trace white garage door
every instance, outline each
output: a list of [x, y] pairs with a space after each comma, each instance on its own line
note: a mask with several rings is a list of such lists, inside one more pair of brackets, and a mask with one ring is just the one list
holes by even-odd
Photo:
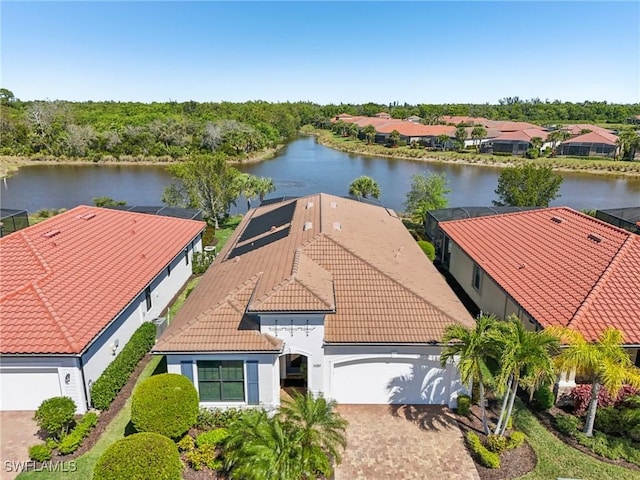
[[61, 395], [61, 392], [57, 368], [30, 368], [28, 369], [4, 369], [0, 370], [0, 410], [36, 410], [42, 401], [48, 398]]
[[449, 388], [446, 371], [438, 365], [431, 363], [423, 363], [418, 360], [384, 358], [378, 359], [356, 360], [333, 365], [331, 388], [331, 396], [339, 403], [364, 404], [447, 404], [449, 400]]

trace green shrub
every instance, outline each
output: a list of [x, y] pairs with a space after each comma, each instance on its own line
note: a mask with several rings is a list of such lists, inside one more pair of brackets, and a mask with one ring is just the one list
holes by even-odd
[[65, 455], [75, 452], [81, 445], [84, 439], [96, 424], [98, 419], [98, 415], [92, 411], [83, 416], [71, 433], [62, 438], [58, 447], [60, 454]]
[[509, 441], [507, 437], [493, 434], [489, 434], [487, 438], [487, 447], [489, 451], [496, 453], [499, 455], [509, 448]]
[[154, 432], [174, 439], [181, 438], [190, 428], [196, 424], [199, 406], [198, 394], [192, 383], [184, 375], [167, 373], [150, 377], [141, 384], [133, 394], [131, 412], [131, 420], [137, 431], [142, 432]]
[[229, 436], [229, 431], [225, 428], [217, 428], [219, 429], [212, 430], [199, 434], [196, 439], [196, 444], [199, 448], [205, 445], [210, 445], [217, 446], [225, 441]]
[[30, 459], [40, 462], [49, 461], [52, 457], [52, 449], [46, 444], [38, 444], [30, 447], [29, 450], [29, 455]]
[[435, 248], [433, 244], [427, 241], [422, 240], [417, 242], [418, 244], [430, 261], [434, 261], [435, 259]]
[[574, 436], [578, 432], [580, 421], [577, 417], [570, 415], [559, 415], [555, 417], [555, 423], [558, 431], [565, 435], [570, 436]]
[[500, 459], [498, 454], [490, 451], [482, 444], [478, 436], [472, 432], [467, 432], [466, 438], [479, 463], [489, 468], [500, 468]]
[[35, 412], [34, 419], [40, 428], [48, 432], [48, 434], [56, 438], [59, 438], [64, 435], [73, 420], [76, 409], [75, 401], [68, 397], [54, 397], [43, 401]]
[[457, 413], [461, 415], [467, 416], [470, 414], [471, 400], [468, 395], [460, 395], [457, 399]]
[[626, 426], [622, 421], [621, 411], [614, 407], [610, 406], [611, 407], [602, 407], [597, 410], [594, 425], [595, 429], [610, 434], [623, 434]]
[[187, 434], [178, 442], [177, 443], [178, 450], [182, 452], [189, 451], [193, 450], [195, 447], [195, 440], [191, 435]]
[[523, 432], [513, 431], [509, 437], [508, 442], [507, 448], [509, 449], [513, 449], [518, 448], [523, 445], [523, 444], [526, 439], [526, 435]]
[[153, 433], [137, 433], [117, 441], [108, 447], [98, 460], [94, 469], [93, 480], [121, 480], [126, 479], [181, 480], [182, 466], [178, 450], [175, 444], [169, 439], [161, 435]]
[[59, 442], [55, 439], [51, 437], [50, 437], [46, 439], [45, 444], [52, 450], [58, 448]]
[[242, 417], [246, 412], [245, 410], [234, 408], [223, 409], [217, 408], [209, 408], [203, 407], [199, 409], [197, 417], [196, 427], [201, 430], [209, 430], [215, 428], [227, 428], [235, 421]]
[[190, 451], [185, 454], [185, 459], [189, 466], [195, 470], [198, 471], [205, 467], [206, 467], [212, 470], [217, 470], [222, 468], [222, 461], [216, 458], [216, 450], [214, 445], [205, 445], [201, 447]]
[[206, 252], [194, 252], [192, 259], [192, 274], [196, 275], [204, 273], [209, 267], [215, 258], [215, 254], [212, 252]]
[[555, 394], [549, 386], [545, 385], [541, 385], [534, 393], [533, 401], [532, 405], [536, 410], [540, 411], [544, 411], [548, 410], [552, 408], [555, 402]]
[[91, 400], [95, 408], [102, 410], [106, 410], [129, 379], [130, 376], [141, 359], [148, 353], [155, 343], [156, 331], [156, 326], [150, 322], [144, 322], [134, 333], [122, 350], [113, 361], [104, 371], [92, 386], [91, 393]]

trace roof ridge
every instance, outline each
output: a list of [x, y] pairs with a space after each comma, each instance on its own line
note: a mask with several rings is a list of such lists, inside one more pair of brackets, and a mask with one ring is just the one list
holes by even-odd
[[612, 272], [617, 266], [626, 252], [631, 246], [635, 240], [631, 233], [618, 250], [600, 276], [584, 299], [576, 310], [568, 323], [568, 326], [580, 320], [585, 311], [589, 308], [593, 300], [604, 286], [608, 280]]
[[431, 307], [436, 310], [447, 318], [451, 319], [455, 324], [459, 323], [455, 318], [445, 312], [439, 307], [426, 300], [425, 298], [410, 288], [395, 279], [359, 255], [355, 253], [350, 249], [340, 243], [335, 239], [329, 235], [325, 236], [332, 241], [338, 246], [353, 256], [357, 258], [374, 270], [401, 288]]
[[66, 327], [45, 295], [37, 284], [33, 283], [31, 286], [37, 297], [43, 305], [62, 334], [70, 347], [77, 352], [81, 350], [77, 342]]
[[326, 300], [322, 298], [300, 279], [294, 276], [293, 281], [295, 282], [305, 289], [307, 291], [315, 298], [321, 303], [325, 305], [329, 309], [333, 309], [332, 305]]

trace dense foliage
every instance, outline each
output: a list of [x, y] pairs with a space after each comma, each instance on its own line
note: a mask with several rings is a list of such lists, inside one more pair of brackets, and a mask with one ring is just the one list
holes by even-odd
[[91, 400], [95, 408], [102, 410], [106, 410], [114, 399], [118, 393], [127, 382], [131, 374], [140, 360], [148, 353], [155, 343], [156, 331], [156, 326], [150, 322], [144, 322], [134, 333], [129, 341], [108, 367], [103, 372], [93, 385], [91, 391]]
[[174, 442], [168, 438], [154, 433], [137, 433], [117, 441], [108, 447], [99, 459], [96, 464], [92, 480], [152, 479], [157, 480], [180, 480], [182, 468], [178, 450]]
[[470, 395], [459, 395], [457, 398], [457, 414], [467, 416], [470, 414], [471, 400]]
[[[616, 406], [625, 401], [627, 398], [640, 393], [640, 390], [635, 388], [630, 385], [624, 385], [616, 396], [612, 396], [606, 389], [599, 389], [597, 395], [598, 401], [597, 406], [601, 407]], [[592, 384], [580, 384], [573, 388], [569, 394], [574, 402], [574, 411], [576, 415], [585, 415], [590, 402], [592, 394]]]
[[497, 206], [542, 207], [548, 207], [549, 203], [560, 196], [559, 192], [563, 177], [553, 171], [551, 167], [526, 163], [510, 167], [504, 168], [500, 174], [495, 192], [499, 198], [492, 203]]
[[419, 240], [417, 243], [425, 254], [429, 259], [430, 261], [434, 261], [436, 253], [435, 254], [435, 249], [434, 245], [430, 242], [423, 240]]
[[[587, 102], [575, 103], [535, 99], [525, 100], [516, 97], [504, 98], [494, 105], [447, 104], [435, 105], [362, 104], [319, 105], [307, 102], [275, 103], [256, 101], [241, 103], [181, 102], [156, 102], [152, 103], [112, 102], [21, 101], [5, 88], [7, 94], [2, 96], [0, 104], [0, 153], [7, 155], [65, 155], [75, 157], [129, 159], [136, 157], [152, 157], [179, 158], [193, 154], [219, 151], [235, 156], [243, 156], [257, 150], [278, 144], [291, 137], [304, 125], [309, 124], [319, 127], [329, 126], [329, 119], [340, 113], [371, 116], [381, 111], [388, 111], [393, 118], [406, 118], [412, 115], [419, 115], [425, 123], [442, 123], [442, 115], [482, 116], [491, 119], [527, 121], [540, 124], [564, 122], [623, 123], [629, 118], [640, 113], [640, 104], [623, 105], [604, 102]], [[345, 129], [344, 136], [353, 134]]]
[[50, 446], [46, 444], [39, 444], [29, 447], [29, 458], [35, 461], [42, 462], [50, 460], [52, 457], [52, 450]]
[[35, 412], [34, 417], [40, 429], [45, 430], [50, 437], [59, 438], [65, 435], [73, 419], [76, 409], [76, 404], [70, 397], [53, 397], [43, 401]]
[[167, 373], [153, 376], [146, 380], [137, 388], [132, 397], [131, 416], [131, 421], [138, 432], [154, 432], [175, 439], [181, 438], [188, 430], [196, 424], [199, 405], [198, 394], [193, 384], [183, 375]]
[[471, 449], [480, 463], [487, 468], [500, 468], [500, 459], [499, 454], [491, 451], [483, 445], [477, 434], [471, 432], [467, 432], [466, 439]]
[[356, 197], [366, 198], [370, 196], [376, 199], [380, 197], [381, 193], [380, 187], [376, 181], [372, 178], [368, 176], [360, 176], [352, 181], [352, 182], [349, 186], [349, 195]]
[[83, 440], [89, 433], [93, 427], [97, 424], [98, 416], [95, 412], [88, 412], [83, 416], [81, 420], [77, 422], [73, 430], [67, 435], [63, 437], [59, 443], [58, 448], [60, 455], [66, 455], [75, 452], [81, 445]]
[[406, 195], [405, 206], [407, 213], [418, 222], [422, 223], [426, 220], [427, 212], [430, 210], [439, 209], [447, 207], [448, 203], [446, 196], [451, 191], [448, 187], [448, 181], [445, 174], [424, 173], [412, 175], [410, 191]]

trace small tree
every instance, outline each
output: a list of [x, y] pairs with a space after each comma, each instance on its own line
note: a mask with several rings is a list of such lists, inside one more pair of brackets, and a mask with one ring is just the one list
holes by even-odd
[[389, 140], [394, 147], [398, 146], [398, 144], [400, 140], [400, 134], [397, 130], [393, 130], [390, 134], [389, 136]]
[[634, 160], [636, 151], [640, 146], [640, 138], [634, 129], [625, 129], [620, 132], [616, 143], [619, 149], [619, 158], [625, 158], [629, 160]]
[[376, 131], [375, 127], [372, 125], [367, 125], [363, 128], [362, 132], [365, 136], [367, 140], [368, 145], [369, 144], [373, 143], [374, 139], [375, 139]]
[[466, 127], [460, 126], [456, 128], [455, 139], [458, 149], [461, 150], [464, 148], [465, 141], [467, 140], [467, 132], [465, 128]]
[[103, 207], [122, 206], [126, 205], [126, 201], [117, 201], [110, 197], [104, 196], [102, 197], [97, 197], [93, 198], [94, 205], [97, 207]]
[[356, 197], [366, 198], [369, 196], [376, 198], [376, 199], [380, 197], [381, 192], [379, 186], [376, 181], [372, 178], [368, 176], [361, 176], [352, 181], [349, 187], [349, 195]]
[[34, 419], [42, 430], [47, 431], [49, 435], [55, 438], [60, 438], [65, 435], [70, 425], [73, 420], [76, 409], [76, 403], [69, 397], [53, 397], [43, 401], [35, 412]]
[[479, 152], [480, 150], [481, 143], [483, 138], [485, 138], [487, 134], [487, 129], [482, 126], [475, 126], [472, 131], [471, 133], [471, 137], [473, 140], [476, 147], [476, 151]]
[[440, 146], [442, 146], [443, 151], [444, 150], [447, 150], [447, 146], [450, 140], [450, 138], [448, 135], [444, 134], [437, 136], [437, 141]]
[[498, 196], [498, 200], [494, 200], [493, 204], [497, 206], [528, 206], [547, 207], [552, 200], [559, 197], [559, 190], [563, 179], [561, 175], [554, 173], [551, 167], [533, 165], [535, 164], [528, 163], [510, 167], [504, 168], [500, 174], [495, 192]]
[[438, 209], [447, 207], [448, 202], [446, 195], [451, 191], [448, 187], [448, 181], [445, 174], [422, 173], [413, 175], [410, 191], [406, 194], [405, 207], [407, 212], [421, 223], [425, 221], [428, 210]]
[[552, 145], [552, 156], [556, 155], [557, 148], [560, 143], [566, 140], [570, 137], [570, 133], [564, 130], [556, 130], [549, 133], [547, 139]]

